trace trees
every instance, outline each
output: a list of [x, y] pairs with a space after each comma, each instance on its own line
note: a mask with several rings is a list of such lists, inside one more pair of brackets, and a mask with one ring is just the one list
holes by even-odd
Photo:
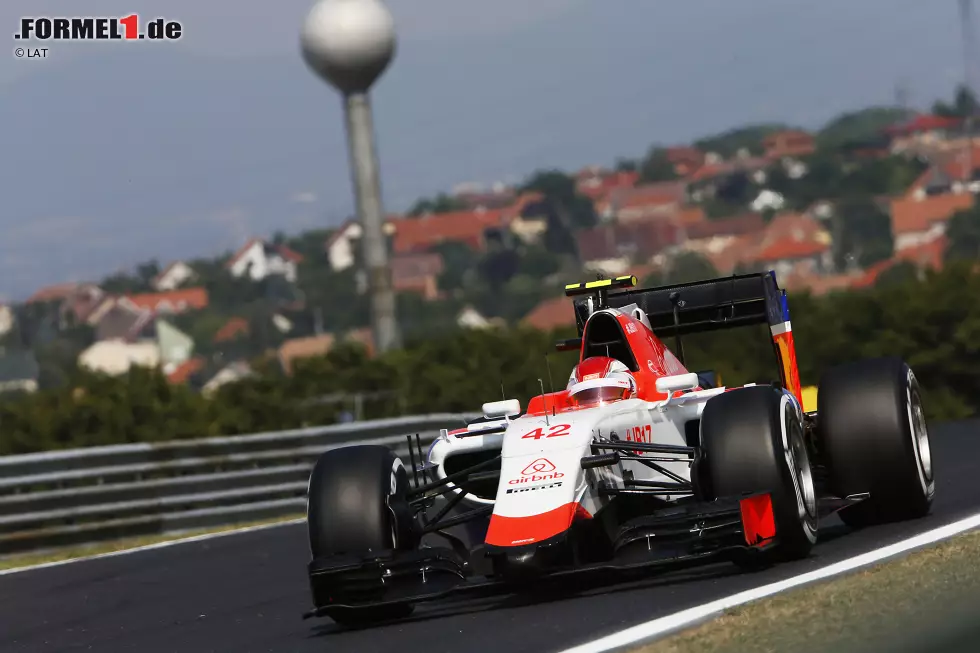
[[653, 145], [639, 165], [639, 179], [641, 183], [649, 183], [674, 180], [678, 178], [674, 166], [669, 160], [667, 156], [667, 149]]
[[944, 117], [957, 118], [964, 118], [977, 115], [978, 103], [976, 97], [970, 89], [961, 84], [955, 89], [953, 100], [951, 104], [941, 100], [935, 103], [932, 110], [933, 114]]
[[890, 216], [869, 197], [861, 196], [851, 196], [837, 202], [833, 219], [834, 225], [834, 261], [838, 271], [846, 268], [848, 259], [853, 258], [863, 268], [892, 257], [894, 247]]
[[423, 198], [417, 201], [408, 212], [408, 215], [415, 217], [430, 213], [434, 214], [443, 213], [448, 213], [467, 209], [466, 203], [458, 198], [442, 193], [441, 193], [433, 198]]
[[[328, 355], [297, 361], [291, 377], [282, 374], [273, 360], [253, 378], [222, 387], [209, 400], [182, 386], [169, 385], [159, 372], [136, 368], [118, 379], [75, 369], [63, 385], [26, 396], [0, 399], [0, 455], [77, 446], [235, 434], [331, 423], [344, 407], [330, 399], [338, 394], [382, 393], [377, 400], [365, 403], [365, 418], [434, 412], [478, 409], [481, 402], [505, 394], [523, 401], [556, 383], [560, 388], [576, 359], [575, 354], [554, 354], [554, 341], [573, 335], [568, 329], [554, 334], [518, 328], [468, 331], [445, 329], [436, 337], [424, 330], [407, 337], [405, 348], [372, 359], [356, 344], [337, 345]], [[821, 297], [793, 292], [789, 298], [802, 383], [816, 384], [824, 367], [864, 356], [899, 355], [909, 362], [921, 382], [930, 418], [953, 419], [980, 413], [980, 301], [980, 278], [973, 261], [953, 262], [943, 272], [897, 275], [869, 290], [840, 292]], [[771, 341], [765, 325], [691, 335], [683, 339], [688, 370], [716, 369], [728, 385], [777, 379]], [[674, 282], [714, 275], [697, 256], [667, 275]], [[449, 317], [439, 316], [438, 321], [445, 327]]]
[[775, 132], [798, 129], [785, 124], [773, 123], [767, 124], [751, 125], [732, 129], [713, 135], [701, 138], [695, 142], [694, 146], [704, 152], [715, 152], [726, 158], [733, 156], [741, 149], [747, 150], [752, 154], [762, 154], [762, 142], [765, 137]]
[[696, 252], [683, 252], [673, 258], [669, 265], [663, 269], [653, 273], [643, 281], [643, 286], [654, 286], [686, 283], [702, 279], [710, 279], [718, 276], [718, 272], [707, 258]]
[[948, 242], [944, 257], [947, 262], [962, 260], [975, 262], [980, 261], [980, 207], [976, 206], [968, 210], [958, 212], [951, 217], [948, 223], [946, 233]]
[[879, 195], [894, 195], [905, 191], [926, 168], [926, 164], [916, 159], [909, 159], [897, 155], [874, 159], [851, 158], [834, 150], [819, 150], [803, 160], [809, 172], [799, 179], [792, 179], [779, 167], [773, 167], [770, 171], [767, 187], [783, 195], [792, 210], [804, 210], [818, 200], [833, 200], [852, 197], [871, 197]]
[[857, 111], [844, 113], [829, 121], [817, 134], [816, 141], [818, 149], [825, 150], [832, 150], [869, 142], [874, 142], [878, 139], [885, 128], [908, 118], [911, 112], [905, 109], [897, 107], [871, 107]]
[[578, 194], [574, 179], [559, 170], [554, 169], [534, 172], [522, 186], [522, 192], [537, 191], [544, 195], [546, 199], [550, 200], [557, 211], [563, 223], [570, 228], [588, 228], [595, 225], [597, 218], [592, 202], [586, 197]]

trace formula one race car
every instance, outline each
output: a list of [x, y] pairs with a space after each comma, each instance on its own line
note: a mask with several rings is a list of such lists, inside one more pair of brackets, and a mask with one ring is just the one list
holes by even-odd
[[[546, 580], [596, 572], [604, 579], [619, 572], [723, 558], [750, 568], [807, 556], [818, 538], [820, 518], [836, 512], [851, 527], [922, 517], [929, 512], [935, 489], [928, 433], [916, 378], [902, 359], [868, 359], [829, 369], [819, 381], [818, 411], [804, 412], [786, 295], [771, 271], [639, 291], [634, 276], [569, 285], [580, 337], [558, 348], [579, 351], [579, 360], [565, 390], [532, 397], [523, 415], [517, 399], [483, 404], [484, 417], [461, 428], [443, 431], [423, 455], [419, 438], [409, 439], [410, 468], [389, 448], [371, 445], [336, 448], [321, 455], [310, 476], [307, 519], [312, 559], [308, 569], [315, 608], [305, 616], [328, 616], [342, 624], [366, 624], [409, 614], [418, 602], [462, 592], [520, 592]], [[684, 367], [683, 334], [767, 323], [780, 372], [778, 382], [722, 388]], [[662, 339], [676, 337], [675, 356]]]

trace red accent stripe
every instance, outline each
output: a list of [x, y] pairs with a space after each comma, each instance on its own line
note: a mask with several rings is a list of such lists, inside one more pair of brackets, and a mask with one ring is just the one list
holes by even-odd
[[448, 434], [453, 436], [461, 434], [466, 433], [468, 432], [468, 428], [462, 428], [460, 429], [448, 430]]
[[740, 500], [740, 509], [746, 543], [750, 546], [761, 544], [776, 537], [776, 530], [771, 497], [768, 493]]
[[485, 540], [487, 544], [498, 546], [521, 546], [545, 540], [566, 531], [576, 519], [588, 519], [592, 517], [579, 503], [571, 502], [549, 511], [536, 515], [520, 517], [501, 516], [496, 514], [492, 515]]

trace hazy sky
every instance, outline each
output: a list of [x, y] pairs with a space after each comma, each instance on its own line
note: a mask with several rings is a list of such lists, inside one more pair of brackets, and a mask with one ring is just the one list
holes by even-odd
[[[963, 66], [956, 0], [507, 0], [387, 0], [399, 28], [399, 51], [391, 68], [378, 83], [374, 96], [386, 207], [404, 211], [415, 198], [467, 181], [517, 180], [538, 166], [572, 168], [641, 154], [653, 142], [678, 143], [746, 122], [781, 121], [814, 128], [841, 111], [893, 102], [900, 83], [913, 104], [926, 108], [961, 80]], [[4, 208], [0, 215], [0, 295], [19, 297], [44, 284], [90, 278], [145, 260], [209, 254], [238, 246], [246, 237], [334, 224], [352, 210], [339, 98], [307, 70], [299, 57], [297, 35], [310, 0], [124, 0], [6, 0], [0, 4], [0, 20], [12, 34], [21, 15], [158, 15], [183, 21], [185, 37], [178, 43], [51, 44], [45, 61], [0, 57], [0, 174]]]

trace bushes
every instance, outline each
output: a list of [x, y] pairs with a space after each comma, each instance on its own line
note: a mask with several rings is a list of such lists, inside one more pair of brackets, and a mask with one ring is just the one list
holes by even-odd
[[[356, 345], [339, 347], [324, 357], [300, 361], [289, 378], [269, 369], [257, 377], [224, 387], [209, 400], [182, 386], [170, 386], [158, 372], [138, 368], [118, 379], [79, 372], [65, 388], [0, 401], [0, 454], [126, 442], [154, 441], [285, 429], [334, 422], [344, 406], [310, 400], [342, 393], [389, 392], [364, 404], [364, 418], [446, 411], [477, 411], [482, 403], [504, 396], [526, 402], [542, 389], [563, 388], [577, 355], [554, 352], [553, 343], [573, 333], [548, 334], [526, 329], [459, 332], [410, 344], [404, 349], [370, 361]], [[920, 379], [930, 418], [954, 419], [977, 414], [980, 403], [980, 279], [967, 265], [952, 265], [943, 272], [927, 274], [924, 279], [897, 280], [865, 292], [839, 293], [820, 298], [797, 293], [789, 297], [802, 382], [815, 385], [824, 366], [859, 357], [893, 354], [905, 357]], [[690, 370], [715, 369], [727, 384], [776, 379], [775, 359], [765, 326], [687, 337], [684, 345]]]

